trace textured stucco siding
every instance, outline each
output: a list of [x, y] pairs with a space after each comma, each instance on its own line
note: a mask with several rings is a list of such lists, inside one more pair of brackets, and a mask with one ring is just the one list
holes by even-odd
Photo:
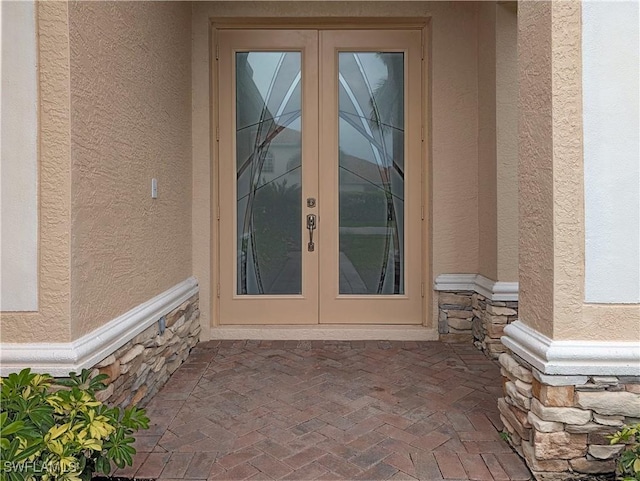
[[478, 67], [477, 6], [471, 3], [433, 4], [433, 16], [431, 77], [432, 81], [430, 122], [432, 135], [432, 192], [430, 197], [433, 225], [433, 237], [432, 252], [434, 278], [442, 273], [478, 272]]
[[498, 266], [497, 280], [507, 282], [518, 282], [518, 103], [518, 67], [517, 32], [517, 9], [516, 2], [497, 4], [496, 13], [496, 126], [497, 184], [497, 259]]
[[585, 335], [581, 326], [584, 295], [584, 178], [582, 140], [582, 81], [581, 58], [581, 11], [580, 2], [552, 2], [552, 77], [550, 89], [553, 93], [552, 101], [553, 135], [553, 167], [554, 185], [553, 196], [554, 254], [554, 339], [582, 339]]
[[496, 117], [496, 4], [492, 2], [486, 2], [479, 5], [478, 32], [478, 191], [478, 206], [479, 264], [478, 273], [490, 279], [498, 280], [498, 258], [497, 245], [498, 223], [497, 198], [497, 153], [496, 136], [497, 132]]
[[37, 19], [39, 59], [39, 179], [39, 271], [38, 275], [39, 291], [38, 311], [26, 313], [2, 313], [1, 328], [2, 342], [64, 342], [70, 339], [69, 319], [70, 315], [70, 268], [69, 261], [70, 239], [70, 148], [69, 137], [70, 121], [69, 98], [69, 38], [67, 2], [37, 2]]
[[585, 286], [585, 299], [594, 303], [640, 303], [640, 2], [587, 2], [582, 5], [582, 36], [584, 133], [586, 273]]
[[519, 242], [519, 312], [520, 320], [543, 334], [553, 337], [554, 256], [553, 189], [553, 153], [551, 39], [551, 2], [531, 2], [519, 3], [518, 41], [519, 57], [519, 168], [520, 203], [519, 208], [520, 231]]
[[[73, 2], [69, 4], [71, 88], [72, 231], [71, 246], [71, 320], [72, 336], [76, 338], [89, 332], [176, 284], [191, 275], [191, 6], [185, 2]], [[151, 199], [151, 178], [158, 178], [158, 199]]]

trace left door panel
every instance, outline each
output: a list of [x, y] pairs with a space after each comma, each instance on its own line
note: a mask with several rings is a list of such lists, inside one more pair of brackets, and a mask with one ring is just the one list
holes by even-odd
[[219, 30], [218, 97], [220, 118], [218, 148], [220, 253], [220, 324], [314, 324], [318, 322], [318, 253], [308, 249], [307, 215], [311, 213], [305, 199], [317, 197], [318, 146], [317, 32], [309, 30], [234, 30]]

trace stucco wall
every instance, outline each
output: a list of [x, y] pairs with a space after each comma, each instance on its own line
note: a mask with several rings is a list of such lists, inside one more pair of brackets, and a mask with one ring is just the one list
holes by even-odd
[[0, 257], [0, 311], [36, 311], [38, 307], [38, 238], [37, 153], [37, 104], [38, 94], [37, 79], [36, 10], [34, 1], [0, 3], [0, 31], [1, 45], [0, 68], [2, 72], [0, 95], [1, 117], [0, 190], [1, 224]]
[[519, 212], [520, 225], [519, 248], [519, 319], [543, 334], [553, 337], [554, 262], [553, 173], [552, 87], [551, 54], [551, 3], [530, 1], [519, 3], [518, 36], [519, 64], [519, 174], [520, 197]]
[[582, 321], [582, 307], [584, 299], [584, 180], [582, 138], [582, 109], [581, 36], [581, 7], [579, 1], [565, 2], [552, 2], [552, 27], [551, 31], [552, 47], [552, 79], [549, 89], [552, 93], [553, 188], [554, 268], [553, 286], [554, 290], [554, 338], [580, 339], [585, 336], [578, 327]]
[[518, 111], [518, 60], [517, 37], [517, 2], [505, 2], [496, 5], [496, 113], [497, 199], [497, 263], [498, 267], [497, 280], [508, 282], [518, 282]]
[[581, 3], [577, 2], [546, 2], [527, 1], [519, 3], [520, 115], [519, 139], [520, 233], [520, 283], [519, 316], [521, 321], [550, 338], [557, 340], [629, 341], [637, 338], [640, 307], [636, 305], [597, 305], [585, 303], [585, 202], [582, 139], [583, 114], [582, 107]]
[[2, 342], [43, 342], [68, 341], [70, 337], [70, 269], [69, 262], [70, 240], [70, 151], [69, 136], [70, 122], [69, 99], [69, 56], [67, 3], [63, 2], [38, 2], [37, 6], [39, 41], [39, 123], [40, 127], [39, 162], [39, 271], [38, 275], [39, 291], [38, 312], [20, 313], [3, 313], [0, 321]]
[[385, 20], [394, 17], [412, 17], [431, 18], [430, 72], [431, 88], [430, 94], [431, 112], [426, 125], [430, 127], [431, 150], [430, 161], [432, 192], [427, 192], [429, 209], [432, 215], [432, 273], [434, 277], [441, 273], [474, 273], [478, 271], [478, 237], [477, 138], [478, 134], [477, 39], [477, 4], [467, 2], [280, 2], [239, 2], [196, 2], [193, 7], [193, 90], [194, 214], [193, 222], [194, 244], [194, 274], [200, 279], [202, 320], [204, 325], [210, 325], [210, 302], [216, 278], [209, 280], [208, 270], [212, 264], [216, 273], [214, 240], [210, 235], [211, 205], [217, 194], [214, 182], [210, 187], [209, 180], [216, 175], [212, 170], [210, 107], [209, 26], [210, 19], [225, 17], [379, 17]]
[[518, 238], [517, 137], [517, 85], [517, 8], [515, 2], [499, 3], [486, 1], [479, 3], [478, 28], [478, 216], [479, 274], [491, 279], [506, 282], [518, 282], [518, 263], [517, 250]]
[[640, 303], [640, 73], [639, 4], [635, 2], [587, 2], [583, 4], [582, 27], [584, 110], [586, 269], [585, 297], [588, 302], [607, 303]]
[[[72, 279], [71, 292], [72, 336], [76, 338], [94, 329], [189, 277], [191, 272], [191, 6], [185, 2], [73, 2], [69, 4], [71, 88], [72, 232], [71, 247]], [[151, 199], [151, 178], [158, 178], [158, 199]]]
[[519, 7], [520, 132], [519, 154], [520, 218], [520, 319], [538, 331], [552, 338], [560, 338], [580, 329], [582, 318], [584, 254], [582, 166], [580, 38], [580, 4], [576, 2], [522, 2]]
[[478, 32], [478, 186], [478, 202], [479, 266], [478, 273], [490, 279], [497, 280], [498, 271], [497, 232], [498, 226], [497, 191], [496, 98], [496, 2], [484, 2], [479, 5]]

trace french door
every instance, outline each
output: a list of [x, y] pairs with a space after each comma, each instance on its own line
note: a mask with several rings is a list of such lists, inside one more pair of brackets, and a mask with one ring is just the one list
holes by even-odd
[[218, 35], [218, 76], [219, 280], [219, 318], [221, 324], [420, 324], [422, 320], [422, 235], [421, 131], [422, 89], [421, 38], [420, 30], [318, 30], [224, 29]]

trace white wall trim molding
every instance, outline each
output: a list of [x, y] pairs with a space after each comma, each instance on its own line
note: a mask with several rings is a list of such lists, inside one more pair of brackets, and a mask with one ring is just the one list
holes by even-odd
[[137, 306], [106, 324], [74, 341], [63, 343], [0, 343], [0, 375], [5, 376], [12, 372], [16, 372], [29, 366], [33, 371], [45, 372], [55, 376], [67, 376], [69, 372], [91, 367], [114, 352], [154, 323], [161, 317], [177, 307], [198, 292], [198, 282], [193, 276], [144, 303]]
[[505, 335], [501, 339], [502, 343], [514, 353], [544, 374], [564, 376], [569, 375], [640, 376], [640, 345], [636, 342], [610, 341], [601, 341], [553, 340], [533, 329], [520, 321], [515, 321], [504, 328]]
[[495, 281], [478, 274], [441, 274], [436, 277], [434, 285], [434, 290], [439, 291], [473, 291], [493, 301], [518, 301], [518, 292], [519, 286], [518, 282], [505, 282]]
[[438, 340], [438, 333], [436, 329], [425, 328], [421, 326], [405, 325], [391, 326], [369, 325], [350, 326], [338, 325], [324, 325], [302, 326], [285, 325], [279, 326], [267, 326], [248, 325], [244, 326], [226, 326], [214, 327], [209, 330], [209, 338], [217, 340], [234, 339], [265, 340], [342, 340], [346, 341], [367, 340], [414, 341], [433, 341]]

